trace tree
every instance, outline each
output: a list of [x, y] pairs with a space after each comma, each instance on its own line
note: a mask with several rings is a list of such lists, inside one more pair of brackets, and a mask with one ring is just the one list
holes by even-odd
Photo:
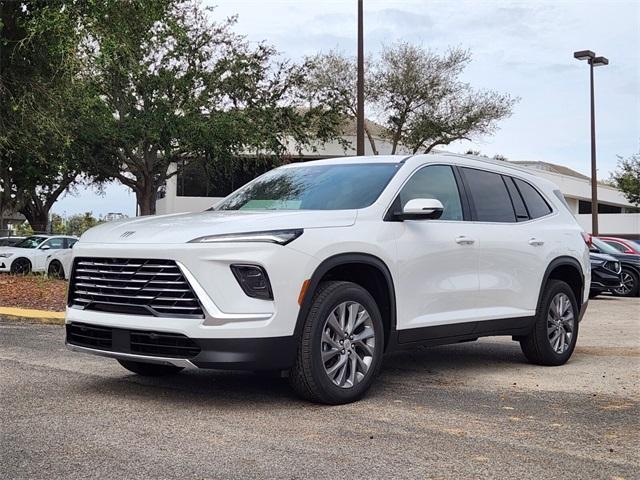
[[[345, 118], [355, 118], [357, 114], [357, 98], [356, 85], [357, 69], [355, 60], [346, 57], [336, 51], [331, 51], [327, 53], [322, 53], [309, 57], [307, 61], [310, 68], [309, 74], [304, 86], [306, 93], [314, 104], [321, 105], [331, 105]], [[370, 99], [373, 95], [372, 87], [374, 78], [370, 75], [369, 65], [372, 61], [368, 58], [365, 62], [365, 98]], [[365, 133], [375, 156], [378, 152], [374, 136], [369, 124], [365, 121]]]
[[[517, 99], [492, 91], [479, 91], [472, 89], [470, 85], [459, 80], [460, 75], [471, 59], [470, 51], [457, 48], [451, 49], [442, 55], [410, 44], [401, 43], [383, 49], [379, 59], [369, 62], [365, 93], [368, 109], [374, 113], [384, 127], [384, 136], [391, 142], [391, 153], [396, 153], [401, 146], [415, 153], [420, 152], [428, 153], [438, 145], [447, 145], [458, 140], [468, 140], [477, 136], [491, 134], [496, 131], [498, 121], [509, 116]], [[314, 81], [310, 83], [311, 94], [319, 98], [341, 99], [345, 114], [355, 115], [355, 73], [354, 60], [332, 52], [310, 58], [315, 66]], [[374, 138], [368, 135], [375, 153]]]
[[24, 214], [34, 231], [46, 231], [49, 212], [55, 201], [89, 169], [88, 159], [100, 150], [100, 139], [93, 127], [105, 110], [101, 112], [94, 93], [78, 77], [76, 24], [81, 17], [80, 3], [54, 0], [49, 2], [29, 1], [18, 2], [4, 1], [0, 8], [0, 210], [16, 210]]
[[82, 235], [85, 231], [101, 223], [101, 221], [94, 217], [91, 212], [86, 212], [83, 214], [78, 214], [70, 216], [66, 221], [65, 230], [65, 234], [70, 235], [78, 236]]
[[[287, 62], [274, 63], [275, 51], [264, 43], [253, 47], [244, 39], [230, 31], [235, 19], [213, 22], [198, 2], [183, 0], [144, 0], [130, 1], [108, 0], [96, 3], [87, 22], [80, 48], [86, 80], [92, 85], [111, 114], [102, 127], [112, 156], [98, 165], [103, 175], [115, 178], [134, 191], [141, 214], [155, 214], [156, 193], [168, 178], [179, 173], [185, 162], [226, 162], [243, 152], [261, 155], [285, 155], [289, 149], [312, 145], [314, 138], [323, 141], [337, 135], [339, 117], [322, 105], [304, 109], [300, 87], [308, 67]], [[170, 164], [177, 164], [177, 169], [169, 171]]]
[[640, 153], [632, 155], [626, 159], [618, 155], [618, 162], [616, 170], [611, 175], [611, 181], [615, 187], [622, 191], [628, 201], [636, 206], [640, 206]]

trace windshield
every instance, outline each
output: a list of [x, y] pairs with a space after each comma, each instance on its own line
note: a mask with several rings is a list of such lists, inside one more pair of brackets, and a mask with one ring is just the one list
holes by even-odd
[[597, 247], [597, 248], [601, 253], [612, 254], [616, 255], [621, 253], [620, 251], [597, 238], [592, 237], [592, 244]]
[[235, 192], [215, 208], [215, 210], [326, 210], [359, 209], [371, 205], [378, 197], [401, 165], [396, 163], [386, 164], [354, 164], [318, 165], [276, 169], [268, 172]]
[[41, 243], [45, 241], [48, 237], [36, 236], [30, 236], [21, 241], [14, 246], [20, 248], [37, 248]]

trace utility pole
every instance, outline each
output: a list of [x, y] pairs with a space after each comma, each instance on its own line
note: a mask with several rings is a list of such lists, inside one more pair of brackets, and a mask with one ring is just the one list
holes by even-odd
[[356, 153], [359, 157], [364, 155], [364, 130], [365, 126], [364, 107], [364, 56], [363, 33], [363, 0], [358, 0], [358, 11], [357, 15], [358, 19], [357, 74], [357, 107], [356, 130]]

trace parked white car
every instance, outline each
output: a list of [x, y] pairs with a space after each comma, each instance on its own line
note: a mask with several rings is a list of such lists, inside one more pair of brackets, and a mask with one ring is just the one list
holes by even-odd
[[72, 248], [57, 250], [47, 256], [45, 270], [50, 278], [51, 277], [61, 279], [68, 279], [71, 271], [72, 257]]
[[10, 272], [16, 274], [26, 274], [32, 272], [42, 272], [46, 271], [47, 263], [47, 258], [53, 251], [69, 249], [76, 243], [78, 239], [72, 236], [35, 235], [26, 238], [15, 245], [11, 247], [0, 247], [0, 272]]
[[306, 399], [332, 404], [354, 401], [366, 392], [380, 368], [384, 353], [421, 345], [456, 343], [491, 335], [507, 335], [519, 342], [527, 359], [541, 365], [564, 365], [576, 346], [579, 324], [588, 302], [590, 267], [587, 239], [554, 184], [505, 163], [454, 155], [420, 155], [343, 158], [286, 165], [262, 175], [205, 212], [140, 218], [102, 224], [85, 233], [75, 248], [66, 318], [67, 344], [73, 350], [114, 357], [126, 368], [141, 375], [173, 374], [186, 367], [287, 371], [292, 387]]

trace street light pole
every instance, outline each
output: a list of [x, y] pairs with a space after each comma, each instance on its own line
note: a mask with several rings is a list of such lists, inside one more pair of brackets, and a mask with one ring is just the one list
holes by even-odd
[[590, 72], [590, 115], [591, 137], [591, 175], [592, 219], [592, 235], [597, 236], [599, 232], [598, 219], [598, 205], [597, 182], [596, 149], [595, 122], [595, 110], [594, 87], [594, 76], [593, 72], [594, 68], [593, 62], [589, 60]]
[[356, 135], [356, 153], [359, 157], [364, 155], [364, 129], [365, 125], [364, 112], [364, 58], [363, 35], [363, 0], [358, 0], [358, 10], [357, 14], [358, 18], [357, 60], [357, 102]]
[[601, 56], [597, 57], [594, 52], [588, 50], [574, 52], [574, 58], [581, 60], [587, 60], [590, 68], [590, 114], [591, 136], [591, 193], [592, 227], [592, 235], [597, 236], [599, 232], [598, 225], [598, 208], [597, 185], [596, 143], [595, 124], [595, 105], [594, 82], [594, 67], [599, 66], [608, 65], [608, 59]]

